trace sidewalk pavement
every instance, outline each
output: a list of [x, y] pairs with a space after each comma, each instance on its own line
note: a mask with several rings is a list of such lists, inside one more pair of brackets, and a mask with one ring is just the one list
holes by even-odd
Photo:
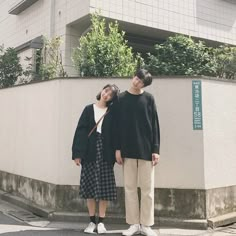
[[[0, 234], [9, 232], [13, 232], [25, 230], [30, 230], [30, 232], [39, 231], [62, 230], [61, 232], [71, 232], [64, 234], [67, 235], [85, 235], [82, 230], [87, 226], [87, 222], [81, 222], [51, 221], [45, 218], [40, 217], [35, 215], [28, 211], [10, 203], [2, 200], [0, 200]], [[159, 228], [153, 227], [153, 228], [159, 236], [223, 236], [236, 235], [236, 223], [225, 227], [218, 228], [214, 230], [211, 229], [205, 230], [187, 229], [163, 227]], [[111, 224], [107, 223], [106, 226], [107, 230], [107, 234], [116, 236], [121, 235], [123, 229], [127, 229], [128, 225], [124, 224]], [[32, 234], [24, 234], [27, 235], [34, 235]], [[18, 235], [24, 235], [23, 233]], [[14, 233], [10, 235], [15, 235]]]

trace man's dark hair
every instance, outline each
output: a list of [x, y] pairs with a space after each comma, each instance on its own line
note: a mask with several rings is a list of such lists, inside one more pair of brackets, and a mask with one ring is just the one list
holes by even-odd
[[136, 72], [135, 76], [136, 76], [144, 83], [144, 87], [151, 85], [152, 81], [152, 75], [145, 69], [140, 69]]

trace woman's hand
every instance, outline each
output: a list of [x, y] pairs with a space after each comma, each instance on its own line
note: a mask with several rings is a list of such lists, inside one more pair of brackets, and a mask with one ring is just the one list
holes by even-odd
[[82, 165], [81, 164], [81, 158], [77, 158], [75, 159], [74, 160], [75, 164], [78, 166]]

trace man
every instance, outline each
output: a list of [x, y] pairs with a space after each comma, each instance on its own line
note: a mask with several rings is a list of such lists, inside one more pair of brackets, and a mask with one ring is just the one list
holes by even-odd
[[[148, 236], [156, 236], [156, 233], [150, 228], [154, 223], [154, 166], [158, 163], [160, 158], [159, 154], [160, 144], [160, 134], [158, 118], [154, 97], [149, 93], [142, 89], [152, 83], [152, 75], [146, 70], [140, 69], [133, 78], [131, 84], [130, 88], [126, 91], [120, 94], [117, 109], [116, 139], [115, 143], [116, 147], [116, 160], [118, 164], [123, 165], [126, 214], [126, 221], [130, 226], [128, 230], [123, 231], [122, 235], [127, 236], [131, 236], [135, 234], [141, 233]], [[140, 206], [137, 192], [138, 182], [141, 190], [141, 197]]]

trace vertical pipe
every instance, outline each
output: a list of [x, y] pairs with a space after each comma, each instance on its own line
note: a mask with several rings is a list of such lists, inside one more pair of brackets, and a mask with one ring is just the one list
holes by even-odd
[[55, 35], [55, 0], [51, 0], [50, 13], [50, 38], [54, 37]]

